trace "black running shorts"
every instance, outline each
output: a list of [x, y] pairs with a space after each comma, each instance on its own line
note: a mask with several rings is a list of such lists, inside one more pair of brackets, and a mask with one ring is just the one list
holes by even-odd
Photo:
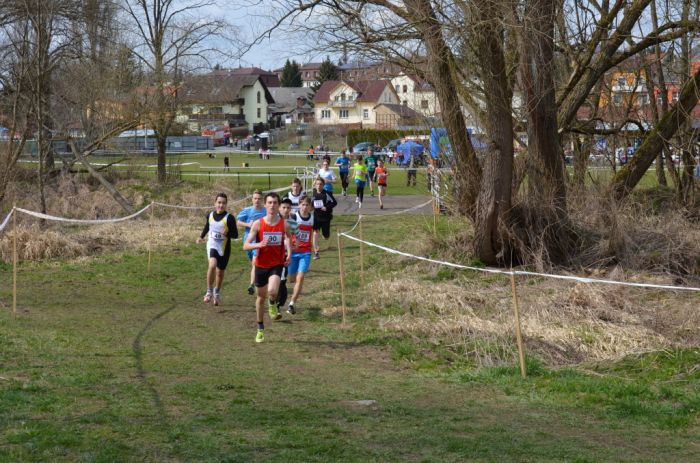
[[325, 221], [321, 222], [317, 221], [314, 221], [313, 228], [315, 230], [321, 230], [323, 237], [327, 239], [330, 237], [330, 221]]
[[267, 285], [271, 276], [275, 275], [281, 277], [284, 268], [283, 264], [275, 267], [267, 268], [255, 267], [255, 287], [263, 287]]
[[217, 268], [221, 270], [225, 270], [228, 264], [230, 256], [230, 247], [227, 247], [226, 251], [224, 252], [224, 256], [221, 256], [216, 249], [211, 248], [209, 251], [209, 258], [215, 258], [217, 262]]

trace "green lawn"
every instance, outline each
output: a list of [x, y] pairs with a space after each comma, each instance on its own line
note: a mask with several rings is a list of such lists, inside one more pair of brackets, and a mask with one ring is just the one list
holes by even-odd
[[[515, 366], [475, 370], [461, 365], [423, 369], [415, 359], [424, 347], [420, 340], [398, 339], [379, 328], [371, 315], [353, 310], [358, 300], [366, 296], [358, 275], [358, 245], [345, 241], [349, 307], [347, 328], [340, 325], [336, 240], [313, 265], [299, 315], [266, 325], [266, 343], [254, 344], [253, 298], [245, 294], [250, 267], [240, 251], [235, 251], [227, 275], [222, 308], [202, 306], [205, 259], [202, 246], [173, 244], [157, 249], [150, 274], [146, 270], [146, 255], [134, 253], [112, 253], [70, 262], [22, 263], [19, 273], [19, 315], [15, 320], [9, 315], [11, 267], [0, 263], [0, 438], [0, 461], [301, 461], [401, 461], [450, 462], [476, 461], [581, 462], [699, 461], [700, 457], [698, 414], [699, 352], [684, 350], [629, 358], [622, 362], [594, 367], [593, 374], [573, 369], [549, 371], [530, 358], [530, 378], [521, 380]], [[363, 225], [365, 236], [382, 236], [384, 243], [409, 249], [405, 236], [421, 239], [431, 225], [429, 218], [414, 216], [391, 222], [372, 220]], [[368, 251], [368, 280], [402, 267], [394, 259]], [[337, 217], [335, 227], [349, 228], [355, 217]], [[199, 219], [192, 225], [192, 236], [197, 236]]]

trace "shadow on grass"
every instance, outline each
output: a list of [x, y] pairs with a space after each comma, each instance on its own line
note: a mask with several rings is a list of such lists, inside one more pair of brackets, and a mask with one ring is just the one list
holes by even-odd
[[157, 413], [157, 417], [160, 424], [164, 429], [169, 430], [168, 418], [160, 395], [153, 385], [147, 381], [147, 372], [144, 368], [143, 363], [143, 357], [142, 340], [144, 336], [148, 331], [157, 321], [165, 316], [176, 308], [176, 304], [172, 304], [171, 306], [157, 314], [147, 322], [145, 326], [139, 332], [134, 340], [132, 345], [133, 353], [136, 363], [137, 376], [148, 390], [152, 398]]

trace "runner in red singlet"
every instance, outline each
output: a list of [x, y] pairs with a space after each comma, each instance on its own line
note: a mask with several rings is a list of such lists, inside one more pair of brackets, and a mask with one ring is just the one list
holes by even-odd
[[280, 199], [278, 193], [268, 193], [265, 197], [266, 216], [254, 222], [250, 232], [244, 244], [244, 250], [257, 250], [254, 260], [255, 268], [255, 285], [257, 289], [256, 310], [258, 329], [255, 342], [264, 342], [264, 304], [269, 295], [268, 307], [270, 318], [276, 320], [281, 318], [276, 302], [283, 267], [289, 264], [291, 253], [291, 237], [285, 221], [279, 216], [279, 209]]

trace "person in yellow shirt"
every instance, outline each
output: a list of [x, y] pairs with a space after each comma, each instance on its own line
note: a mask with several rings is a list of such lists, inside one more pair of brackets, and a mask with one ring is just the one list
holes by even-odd
[[364, 195], [364, 190], [365, 184], [367, 177], [368, 171], [367, 167], [364, 163], [363, 157], [360, 153], [359, 155], [357, 155], [355, 164], [353, 165], [354, 173], [354, 178], [356, 186], [356, 202], [358, 203], [358, 207], [361, 208]]

